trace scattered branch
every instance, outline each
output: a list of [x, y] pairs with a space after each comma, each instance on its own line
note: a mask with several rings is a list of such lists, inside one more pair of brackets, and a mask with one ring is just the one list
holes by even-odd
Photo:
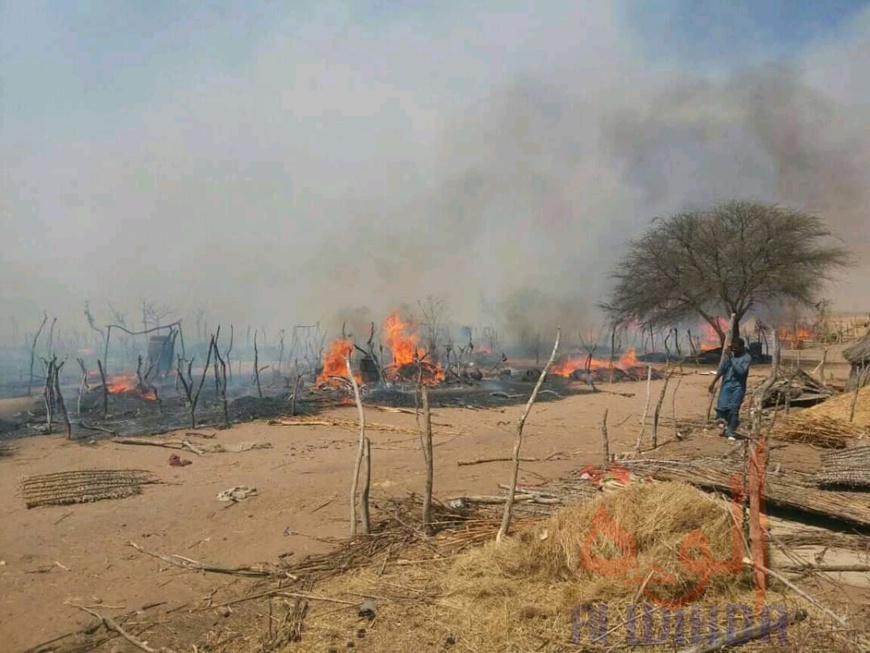
[[[468, 460], [461, 460], [456, 464], [459, 466], [467, 466], [497, 462], [511, 462], [515, 459], [512, 457], [496, 457], [494, 458], [483, 458]], [[539, 458], [519, 457], [516, 459], [521, 462], [538, 462]]]
[[201, 563], [191, 559], [176, 555], [166, 555], [148, 550], [132, 542], [128, 542], [128, 545], [143, 553], [152, 557], [157, 558], [172, 565], [193, 571], [201, 571], [247, 577], [254, 577], [259, 578], [273, 576], [273, 572], [268, 570], [258, 569], [244, 566], [234, 567], [230, 567]]
[[153, 648], [146, 643], [140, 640], [127, 632], [114, 620], [110, 617], [102, 615], [86, 607], [71, 603], [72, 606], [90, 614], [101, 621], [106, 628], [115, 632], [129, 642], [129, 643], [147, 653], [175, 653], [174, 650], [167, 647], [162, 647], [158, 649]]
[[116, 437], [110, 441], [116, 444], [133, 445], [150, 446], [174, 449], [186, 449], [197, 455], [203, 455], [205, 452], [186, 440], [181, 440], [161, 441], [149, 438], [123, 437]]

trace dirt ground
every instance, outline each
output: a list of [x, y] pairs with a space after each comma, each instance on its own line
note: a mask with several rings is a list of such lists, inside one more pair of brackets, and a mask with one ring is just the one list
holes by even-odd
[[[167, 565], [134, 550], [128, 543], [205, 562], [229, 565], [253, 564], [328, 550], [331, 545], [316, 539], [343, 538], [349, 534], [348, 494], [358, 438], [354, 429], [329, 426], [274, 426], [255, 421], [218, 432], [212, 443], [269, 442], [273, 447], [237, 453], [181, 454], [193, 464], [174, 468], [167, 463], [173, 451], [158, 447], [66, 441], [58, 436], [40, 436], [12, 442], [10, 455], [0, 456], [0, 493], [8, 498], [0, 510], [0, 640], [3, 651], [20, 651], [85, 625], [91, 618], [68, 603], [90, 606], [110, 615], [165, 600], [167, 609], [201, 600], [217, 587], [229, 592], [244, 579], [197, 574]], [[611, 452], [633, 450], [646, 397], [644, 382], [601, 385], [600, 391], [536, 406], [526, 424], [523, 456], [542, 459], [558, 452], [564, 455], [521, 465], [521, 481], [531, 482], [562, 476], [586, 463], [601, 464], [600, 421], [607, 409]], [[466, 494], [495, 494], [509, 478], [509, 462], [459, 466], [459, 460], [510, 455], [521, 405], [498, 410], [435, 409], [435, 495], [441, 499]], [[145, 486], [140, 496], [85, 504], [27, 509], [17, 491], [20, 476], [86, 468], [151, 470], [165, 483]], [[415, 434], [372, 430], [373, 500], [423, 491], [423, 459]], [[710, 431], [677, 443], [669, 419], [660, 428], [660, 448], [647, 457], [723, 453], [733, 446]], [[679, 418], [699, 417], [707, 412], [709, 375], [687, 368], [677, 391], [675, 410]], [[819, 459], [816, 450], [796, 444], [773, 452], [774, 460], [796, 469], [812, 469]], [[367, 422], [415, 428], [415, 417], [367, 408]], [[256, 486], [258, 494], [230, 506], [217, 500], [218, 492], [236, 485]], [[356, 420], [355, 408], [333, 409], [328, 415]], [[762, 366], [754, 371], [750, 383], [758, 383], [768, 370]], [[668, 418], [673, 411], [670, 389], [662, 413]], [[7, 401], [0, 409], [20, 410], [20, 402]], [[653, 404], [660, 391], [661, 381], [652, 383]], [[634, 393], [630, 398], [613, 392]]]

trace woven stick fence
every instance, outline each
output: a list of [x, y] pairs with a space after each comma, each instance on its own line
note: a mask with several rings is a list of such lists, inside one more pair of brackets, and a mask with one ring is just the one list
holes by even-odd
[[152, 473], [145, 470], [83, 470], [65, 471], [27, 477], [20, 481], [20, 493], [28, 508], [50, 505], [64, 505], [130, 497], [141, 493], [141, 485], [160, 483]]
[[870, 489], [870, 444], [835, 452], [827, 453], [822, 456], [822, 468], [816, 476], [816, 480], [820, 487], [843, 487], [853, 489]]
[[[866, 494], [854, 492], [837, 492], [821, 490], [817, 487], [813, 475], [783, 470], [778, 474], [767, 474], [765, 501], [770, 506], [795, 510], [863, 526], [870, 527], [870, 499]], [[730, 478], [741, 469], [737, 463], [725, 463], [720, 459], [699, 459], [692, 461], [623, 461], [623, 465], [634, 473], [648, 474], [657, 479], [687, 482], [697, 487], [730, 493]]]

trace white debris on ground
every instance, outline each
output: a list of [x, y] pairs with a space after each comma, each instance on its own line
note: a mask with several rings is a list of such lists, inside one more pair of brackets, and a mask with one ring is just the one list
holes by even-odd
[[250, 496], [257, 496], [257, 488], [243, 485], [241, 486], [236, 486], [222, 491], [217, 494], [217, 500], [224, 502], [236, 502], [244, 499]]

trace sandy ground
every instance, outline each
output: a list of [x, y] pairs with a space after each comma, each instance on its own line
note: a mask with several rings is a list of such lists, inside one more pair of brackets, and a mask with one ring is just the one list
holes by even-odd
[[[254, 422], [219, 431], [214, 443], [269, 441], [273, 448], [240, 453], [184, 454], [193, 464], [174, 468], [167, 463], [172, 450], [155, 447], [66, 441], [54, 435], [14, 441], [12, 455], [0, 458], [0, 491], [7, 499], [1, 509], [0, 550], [0, 639], [3, 651], [19, 651], [85, 625], [91, 618], [67, 604], [71, 602], [98, 607], [107, 615], [164, 600], [169, 608], [200, 600], [218, 587], [247, 582], [233, 577], [206, 576], [175, 568], [133, 550], [129, 541], [157, 551], [182, 555], [199, 561], [230, 565], [275, 561], [282, 554], [302, 555], [329, 549], [329, 545], [312, 538], [346, 537], [349, 531], [348, 496], [357, 435], [352, 429], [320, 426], [290, 427]], [[523, 456], [542, 458], [561, 451], [565, 459], [522, 464], [521, 480], [533, 481], [560, 476], [589, 462], [600, 463], [600, 421], [607, 408], [612, 452], [633, 450], [645, 399], [645, 383], [601, 385], [603, 391], [536, 406], [526, 426]], [[458, 460], [509, 455], [522, 406], [491, 410], [435, 409], [435, 494], [441, 499], [463, 494], [494, 494], [509, 477], [509, 462], [458, 467]], [[20, 476], [57, 471], [90, 468], [135, 468], [155, 471], [166, 484], [145, 487], [138, 497], [69, 506], [26, 509], [17, 491]], [[423, 488], [423, 462], [416, 435], [370, 430], [373, 447], [373, 499], [401, 495]], [[709, 432], [676, 443], [670, 424], [661, 427], [660, 449], [649, 457], [725, 452], [731, 445]], [[677, 393], [676, 412], [681, 419], [706, 413], [710, 376], [687, 371]], [[792, 446], [774, 451], [774, 459], [793, 467], [811, 469], [819, 457], [810, 447]], [[217, 492], [235, 485], [255, 486], [260, 494], [228, 507], [216, 499]], [[366, 420], [414, 428], [414, 415], [385, 413], [369, 408]], [[332, 410], [333, 415], [355, 420], [354, 408]], [[663, 413], [671, 415], [671, 394], [669, 390]], [[750, 382], [757, 383], [767, 370], [759, 368]], [[657, 398], [662, 382], [652, 382], [652, 396]], [[609, 391], [636, 393], [633, 397], [620, 396]]]

